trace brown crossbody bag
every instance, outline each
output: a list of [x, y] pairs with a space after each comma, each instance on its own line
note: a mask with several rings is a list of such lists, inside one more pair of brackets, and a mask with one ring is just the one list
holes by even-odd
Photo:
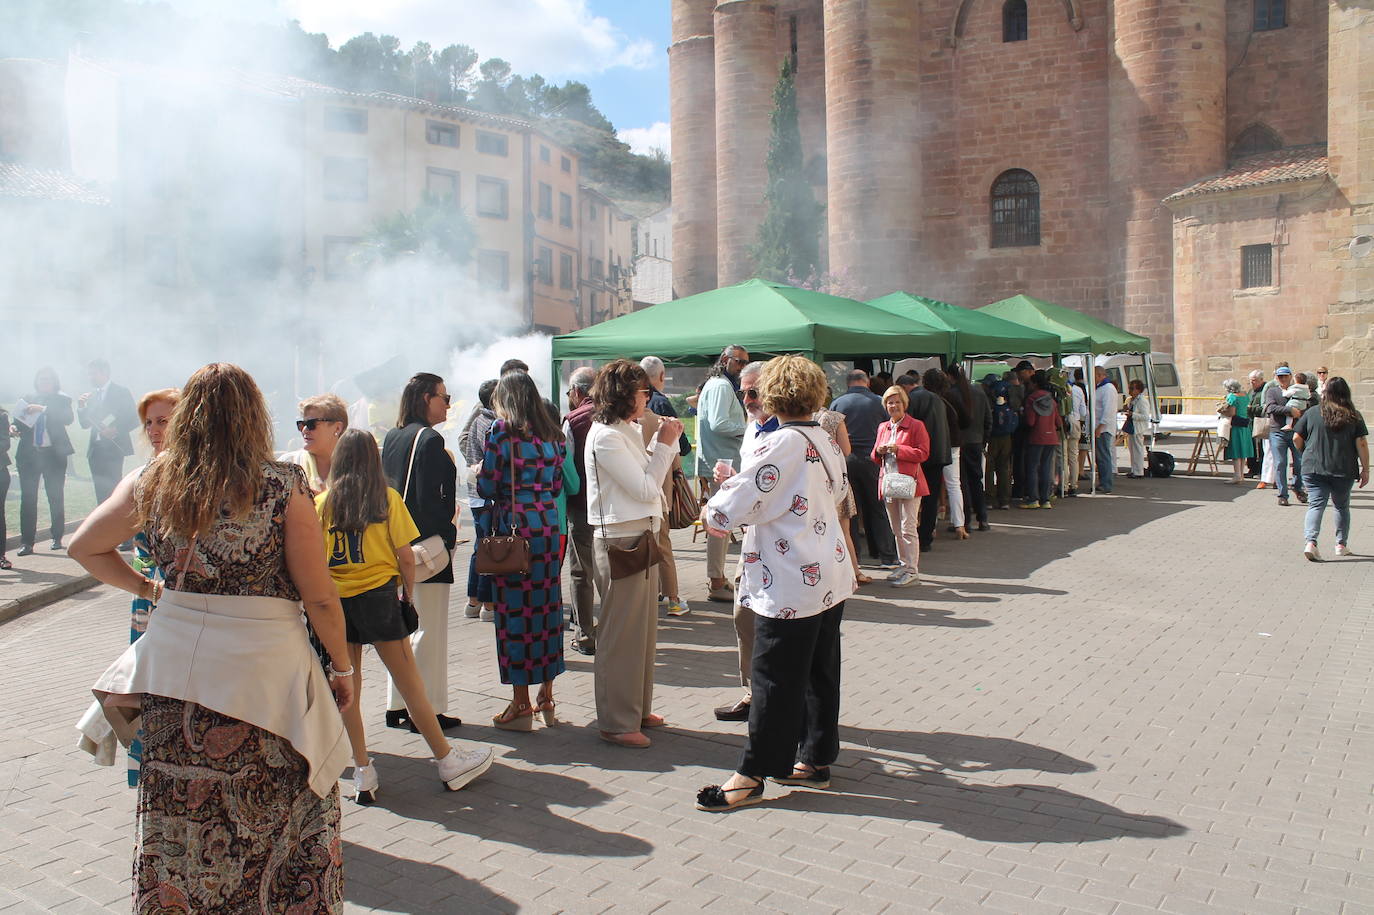
[[[598, 514], [602, 537], [606, 547], [611, 580], [620, 580], [642, 573], [648, 578], [650, 571], [658, 566], [662, 559], [655, 534], [652, 529], [641, 534], [632, 546], [624, 547], [611, 544], [606, 533], [603, 516]], [[599, 481], [599, 469], [593, 449], [591, 456], [599, 492], [604, 492]]]
[[510, 489], [511, 503], [509, 513], [510, 530], [508, 534], [483, 537], [477, 543], [475, 565], [478, 574], [503, 576], [507, 577], [528, 575], [531, 569], [532, 557], [529, 541], [516, 534], [515, 516], [516, 510], [516, 488], [514, 454], [517, 443], [513, 436], [510, 441]]

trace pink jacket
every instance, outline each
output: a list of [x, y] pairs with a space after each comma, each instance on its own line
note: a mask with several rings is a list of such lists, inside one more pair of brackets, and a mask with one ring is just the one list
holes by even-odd
[[876, 440], [871, 456], [881, 469], [879, 479], [879, 496], [881, 497], [882, 477], [886, 470], [886, 455], [879, 455], [878, 447], [895, 442], [897, 446], [897, 472], [913, 476], [916, 481], [918, 497], [928, 495], [930, 490], [920, 466], [930, 456], [930, 439], [924, 423], [906, 414], [895, 430], [890, 421], [884, 421], [878, 427]]

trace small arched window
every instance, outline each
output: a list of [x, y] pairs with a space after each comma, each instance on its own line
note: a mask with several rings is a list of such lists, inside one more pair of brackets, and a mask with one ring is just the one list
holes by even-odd
[[1039, 187], [1037, 179], [1029, 172], [1021, 169], [1012, 169], [1004, 172], [994, 180], [991, 191], [991, 247], [1036, 246], [1040, 243]]
[[1243, 157], [1271, 151], [1282, 148], [1282, 142], [1277, 133], [1270, 128], [1262, 124], [1252, 124], [1240, 133], [1232, 144], [1230, 152], [1230, 159], [1235, 160]]
[[1026, 0], [1006, 0], [1003, 7], [1003, 42], [1024, 41], [1028, 39], [1028, 13]]

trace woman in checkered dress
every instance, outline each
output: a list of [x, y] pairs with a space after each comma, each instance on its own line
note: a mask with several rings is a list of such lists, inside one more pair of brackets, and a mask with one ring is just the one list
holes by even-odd
[[[565, 670], [560, 585], [560, 532], [556, 499], [563, 486], [562, 468], [566, 450], [561, 430], [551, 417], [528, 374], [513, 371], [502, 378], [492, 399], [498, 417], [488, 435], [478, 485], [479, 496], [487, 502], [487, 529], [498, 535], [512, 530], [530, 543], [531, 565], [528, 575], [493, 576], [497, 653], [501, 682], [512, 686], [513, 700], [492, 722], [499, 729], [531, 731], [536, 711], [542, 714], [547, 725], [554, 724], [553, 679]], [[538, 698], [532, 704], [528, 687], [540, 683]], [[512, 503], [512, 476], [514, 480], [514, 507]]]

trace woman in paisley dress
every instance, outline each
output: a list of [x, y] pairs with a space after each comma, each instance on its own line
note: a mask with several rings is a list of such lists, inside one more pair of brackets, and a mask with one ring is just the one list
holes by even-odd
[[[272, 461], [270, 420], [264, 400], [253, 378], [236, 366], [219, 363], [203, 367], [189, 379], [170, 422], [165, 453], [123, 480], [112, 497], [92, 512], [71, 543], [70, 554], [98, 579], [159, 604], [145, 632], [92, 687], [117, 735], [126, 743], [141, 721], [144, 754], [138, 793], [133, 903], [135, 912], [342, 912], [343, 893], [338, 780], [350, 756], [338, 709], [352, 702], [352, 670], [323, 671], [307, 641], [300, 603], [331, 657], [348, 658], [340, 601], [328, 573], [321, 530], [300, 467]], [[116, 546], [145, 529], [153, 563], [173, 588], [142, 576], [120, 558]]]
[[[498, 729], [529, 731], [536, 711], [543, 715], [546, 726], [556, 722], [552, 680], [565, 670], [560, 576], [561, 540], [557, 497], [562, 490], [566, 448], [559, 425], [544, 404], [530, 375], [517, 371], [504, 374], [495, 391], [492, 402], [498, 416], [487, 436], [482, 466], [477, 483], [478, 495], [486, 502], [484, 528], [497, 534], [510, 530], [530, 543], [531, 567], [528, 575], [493, 575], [497, 654], [501, 682], [512, 687], [512, 701], [492, 722]], [[539, 684], [538, 698], [531, 704], [529, 686]]]
[[[164, 451], [167, 430], [172, 413], [180, 397], [180, 391], [174, 387], [146, 393], [139, 401], [137, 411], [143, 430], [155, 457]], [[141, 531], [133, 539], [135, 551], [133, 567], [147, 578], [161, 582], [163, 576], [151, 557], [151, 547], [145, 532]], [[153, 605], [151, 601], [136, 594], [131, 603], [130, 642], [134, 642], [145, 632]], [[137, 788], [142, 749], [141, 739], [136, 738], [130, 746], [128, 753], [128, 783], [131, 788]]]

